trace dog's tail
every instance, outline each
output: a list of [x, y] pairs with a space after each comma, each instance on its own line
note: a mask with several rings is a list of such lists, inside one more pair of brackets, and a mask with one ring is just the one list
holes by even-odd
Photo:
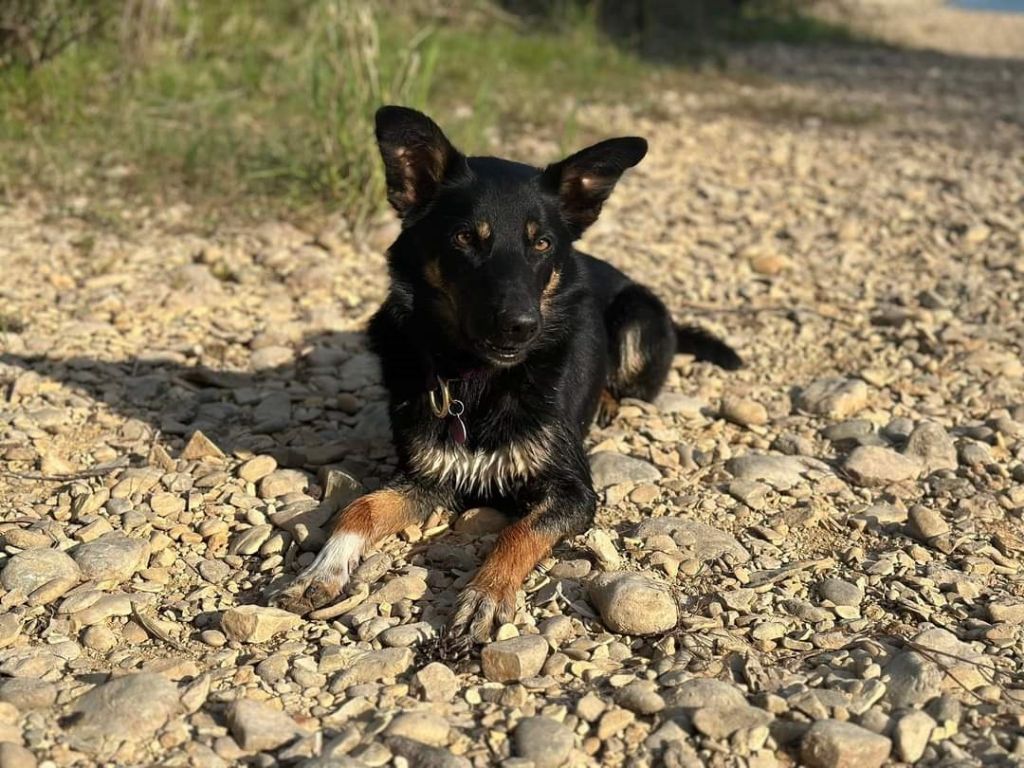
[[694, 326], [676, 326], [676, 349], [678, 353], [693, 355], [697, 360], [710, 362], [726, 370], [736, 370], [742, 367], [743, 361], [736, 351], [723, 341], [704, 329]]

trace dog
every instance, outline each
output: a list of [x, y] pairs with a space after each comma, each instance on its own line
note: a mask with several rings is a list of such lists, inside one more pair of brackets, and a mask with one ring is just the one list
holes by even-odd
[[664, 304], [653, 293], [612, 266], [575, 249], [574, 242], [593, 224], [621, 175], [644, 158], [648, 142], [636, 136], [599, 142], [543, 169], [499, 158], [463, 156], [430, 117], [406, 107], [384, 106], [376, 113], [376, 138], [383, 161], [388, 199], [401, 221], [401, 232], [387, 253], [392, 287], [368, 326], [370, 344], [381, 363], [399, 469], [393, 480], [342, 509], [320, 554], [274, 602], [301, 614], [336, 600], [368, 546], [424, 520], [437, 506], [457, 510], [484, 505], [496, 507], [516, 519], [499, 534], [491, 553], [458, 597], [449, 631], [484, 642], [496, 626], [514, 619], [518, 591], [530, 571], [563, 539], [585, 532], [592, 525], [598, 503], [583, 440], [601, 405], [625, 398], [655, 399], [679, 351], [731, 370], [742, 364], [734, 349], [702, 330], [676, 326]]

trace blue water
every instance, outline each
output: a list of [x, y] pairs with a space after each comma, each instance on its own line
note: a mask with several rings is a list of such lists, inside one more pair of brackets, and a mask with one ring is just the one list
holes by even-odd
[[952, 0], [952, 5], [961, 8], [971, 10], [976, 10], [995, 11], [1013, 13], [1024, 13], [1024, 0]]

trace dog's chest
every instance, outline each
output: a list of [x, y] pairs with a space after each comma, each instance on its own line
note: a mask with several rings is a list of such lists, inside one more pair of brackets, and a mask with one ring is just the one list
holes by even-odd
[[504, 494], [539, 474], [551, 459], [551, 435], [549, 430], [541, 428], [488, 447], [467, 447], [445, 437], [421, 436], [411, 442], [410, 463], [414, 472], [437, 483], [447, 485], [461, 493]]

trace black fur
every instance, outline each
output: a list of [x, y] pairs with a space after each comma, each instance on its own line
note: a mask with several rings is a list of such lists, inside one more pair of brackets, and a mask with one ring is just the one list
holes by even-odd
[[[612, 266], [576, 250], [572, 244], [595, 219], [622, 173], [643, 159], [647, 143], [641, 138], [611, 139], [543, 169], [491, 157], [463, 157], [428, 117], [402, 107], [384, 107], [377, 114], [377, 133], [388, 184], [388, 198], [402, 219], [403, 229], [387, 255], [392, 282], [389, 295], [369, 325], [370, 343], [381, 361], [400, 468], [394, 487], [415, 487], [424, 519], [437, 504], [460, 510], [486, 503], [527, 520], [527, 533], [554, 541], [589, 529], [598, 505], [583, 441], [605, 390], [615, 397], [654, 398], [663, 385], [677, 348], [732, 369], [741, 361], [728, 346], [703, 331], [677, 328], [659, 298]], [[527, 473], [497, 483], [462, 481], [423, 469], [438, 452], [455, 452], [450, 418], [437, 417], [427, 396], [440, 379], [448, 382], [450, 394], [464, 405], [468, 452], [491, 457], [512, 446], [536, 445], [539, 459]], [[510, 620], [508, 592], [481, 583], [462, 595], [455, 627], [486, 637], [492, 620]]]

